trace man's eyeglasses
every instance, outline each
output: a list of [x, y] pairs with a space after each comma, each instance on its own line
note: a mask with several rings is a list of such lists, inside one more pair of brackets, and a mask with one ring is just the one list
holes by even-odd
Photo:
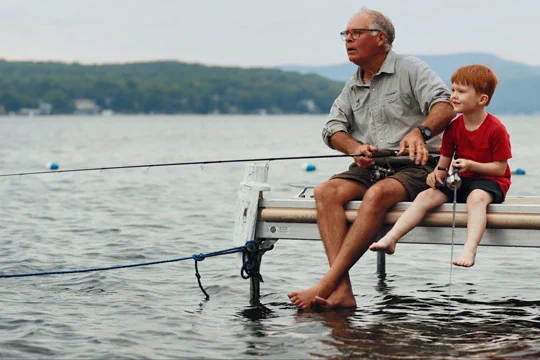
[[345, 41], [349, 35], [351, 36], [353, 40], [359, 39], [363, 33], [377, 31], [375, 32], [380, 32], [383, 30], [375, 29], [362, 28], [358, 29], [354, 29], [343, 31], [340, 34], [343, 41]]

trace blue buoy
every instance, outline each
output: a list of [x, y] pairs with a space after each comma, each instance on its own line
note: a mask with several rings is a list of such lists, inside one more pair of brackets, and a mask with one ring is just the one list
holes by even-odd
[[516, 170], [512, 172], [512, 174], [517, 175], [525, 175], [526, 173], [526, 171], [524, 169], [518, 168]]
[[59, 167], [58, 163], [54, 162], [52, 162], [47, 164], [47, 168], [51, 170], [58, 170], [59, 168]]
[[316, 168], [315, 164], [310, 163], [306, 163], [302, 165], [302, 169], [308, 172], [315, 171], [316, 169]]

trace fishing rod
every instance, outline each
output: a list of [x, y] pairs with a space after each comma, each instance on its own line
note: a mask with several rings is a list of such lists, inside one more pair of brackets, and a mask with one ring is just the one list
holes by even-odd
[[[232, 159], [184, 162], [164, 163], [145, 164], [118, 166], [84, 168], [67, 169], [65, 170], [55, 170], [14, 173], [0, 174], [0, 177], [8, 177], [34, 175], [38, 175], [56, 173], [85, 172], [90, 171], [100, 171], [125, 169], [144, 168], [161, 167], [216, 164], [232, 163], [251, 162], [274, 161], [309, 159], [334, 158], [349, 157], [366, 156], [362, 154], [334, 154], [332, 155], [293, 156], [285, 157], [246, 158], [242, 159]], [[397, 156], [398, 151], [392, 150], [380, 150], [371, 153], [373, 158], [395, 157], [408, 159], [408, 156]]]

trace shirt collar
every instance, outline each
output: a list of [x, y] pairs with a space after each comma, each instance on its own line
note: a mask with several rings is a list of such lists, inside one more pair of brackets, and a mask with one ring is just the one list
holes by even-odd
[[[393, 74], [395, 73], [396, 61], [396, 55], [394, 51], [390, 50], [387, 55], [379, 71], [374, 75], [376, 76], [382, 74], [382, 73]], [[355, 75], [355, 80], [356, 80], [354, 85], [359, 86], [366, 86], [363, 81], [361, 77], [361, 69], [359, 66]]]
[[395, 71], [396, 61], [396, 57], [395, 53], [391, 50], [390, 50], [387, 55], [379, 71], [376, 75], [383, 73], [393, 74]]

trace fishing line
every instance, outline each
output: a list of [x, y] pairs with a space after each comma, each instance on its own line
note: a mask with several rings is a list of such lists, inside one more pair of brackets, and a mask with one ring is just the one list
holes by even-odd
[[[254, 158], [234, 159], [199, 161], [164, 163], [143, 164], [119, 166], [101, 167], [86, 168], [66, 169], [67, 170], [40, 171], [16, 173], [0, 174], [0, 177], [8, 177], [59, 173], [82, 172], [127, 169], [161, 167], [199, 165], [233, 163], [250, 162], [298, 160], [303, 159], [339, 158], [344, 157], [348, 157], [365, 156], [362, 154], [335, 154], [333, 155], [323, 155], [301, 156], [279, 157]], [[398, 151], [388, 150], [379, 150], [381, 151], [372, 152], [372, 158], [383, 157], [395, 157]], [[408, 158], [408, 156], [401, 156], [404, 158]]]
[[[461, 179], [458, 174], [460, 169], [453, 167], [451, 175], [447, 177], [446, 181], [446, 185], [453, 191], [453, 199], [452, 222], [451, 244], [450, 265], [449, 275], [448, 296], [448, 316], [450, 317], [451, 292], [452, 278], [452, 274], [454, 250], [456, 215], [457, 195], [457, 191], [461, 185]], [[457, 160], [457, 149], [455, 149], [453, 158]]]
[[[452, 223], [451, 245], [450, 264], [449, 278], [448, 295], [448, 300], [449, 304], [450, 305], [451, 297], [452, 274], [452, 270], [453, 266], [452, 262], [453, 260], [455, 232], [455, 222], [456, 214], [457, 192], [457, 187], [454, 183], [453, 196], [453, 200]], [[449, 305], [449, 315], [450, 317], [450, 307]]]

